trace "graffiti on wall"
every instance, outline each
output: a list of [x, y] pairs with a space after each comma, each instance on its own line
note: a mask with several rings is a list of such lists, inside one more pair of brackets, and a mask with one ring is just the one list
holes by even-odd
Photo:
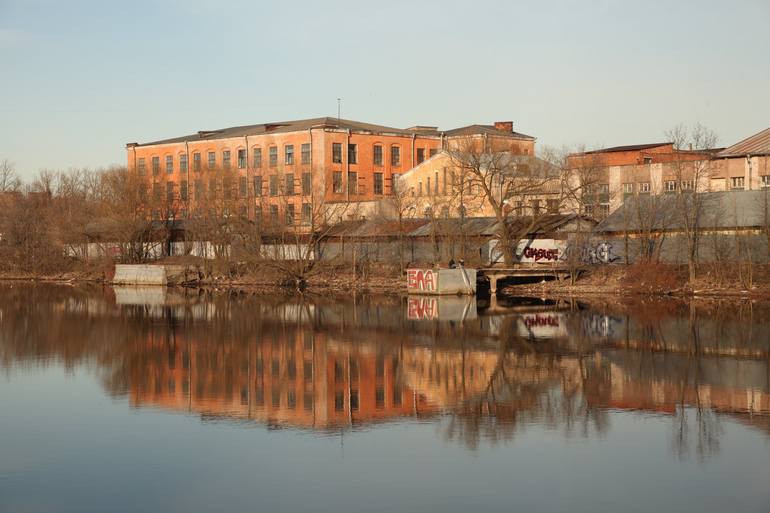
[[407, 286], [409, 291], [422, 292], [433, 292], [437, 291], [437, 273], [430, 269], [409, 269], [407, 272]]
[[613, 247], [611, 243], [606, 241], [599, 241], [601, 242], [587, 244], [584, 250], [584, 254], [583, 259], [585, 263], [594, 264], [609, 264], [620, 260], [620, 256], [616, 255], [613, 251]]

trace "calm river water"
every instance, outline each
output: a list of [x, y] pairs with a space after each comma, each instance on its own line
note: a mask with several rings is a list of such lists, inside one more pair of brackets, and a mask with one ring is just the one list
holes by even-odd
[[210, 512], [215, 511], [332, 512], [620, 512], [770, 512], [770, 306], [758, 303], [646, 301], [624, 304], [591, 300], [557, 301], [517, 297], [491, 305], [454, 298], [445, 300], [366, 296], [339, 300], [155, 289], [94, 289], [18, 284], [0, 286], [0, 512]]

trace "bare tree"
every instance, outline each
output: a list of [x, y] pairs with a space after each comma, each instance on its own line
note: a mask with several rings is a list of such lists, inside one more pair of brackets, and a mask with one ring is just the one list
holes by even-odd
[[[528, 156], [515, 155], [511, 153], [509, 145], [487, 140], [469, 139], [458, 141], [447, 152], [458, 176], [463, 176], [460, 187], [467, 185], [472, 193], [478, 193], [496, 220], [497, 240], [506, 265], [515, 263], [518, 243], [531, 231], [550, 210], [540, 203], [549, 193], [556, 196], [555, 201], [560, 204], [563, 200], [560, 171], [546, 161]], [[514, 218], [520, 222], [513, 223]]]
[[0, 163], [0, 193], [5, 192], [15, 192], [20, 190], [21, 186], [21, 180], [17, 173], [13, 164], [7, 159], [3, 159]]
[[[671, 168], [674, 180], [667, 180], [667, 192], [674, 192], [678, 194], [676, 204], [678, 218], [687, 246], [688, 275], [691, 283], [696, 279], [701, 218], [703, 213], [703, 196], [699, 193], [707, 190], [711, 173], [711, 158], [709, 153], [716, 145], [718, 138], [712, 130], [699, 124], [690, 127], [680, 124], [666, 132], [666, 137], [675, 144]], [[669, 185], [673, 181], [673, 187]]]

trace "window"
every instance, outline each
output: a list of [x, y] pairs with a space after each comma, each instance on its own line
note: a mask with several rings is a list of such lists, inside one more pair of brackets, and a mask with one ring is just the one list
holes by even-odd
[[305, 143], [301, 145], [301, 163], [304, 164], [310, 164], [311, 158], [311, 146], [309, 143]]
[[418, 196], [422, 196], [423, 192], [423, 185], [422, 181], [419, 181], [418, 184]]
[[539, 199], [534, 199], [530, 201], [530, 205], [532, 209], [533, 215], [539, 215], [540, 213], [541, 207], [540, 205], [541, 203]]
[[209, 152], [208, 153], [208, 160], [207, 165], [208, 163], [208, 168], [211, 169], [215, 168], [216, 164], [216, 156], [215, 152], [211, 151]]
[[244, 177], [239, 177], [239, 194], [241, 198], [246, 198], [248, 195], [248, 184], [247, 177], [243, 176]]
[[391, 188], [394, 193], [398, 190], [397, 189], [399, 183], [399, 179], [401, 175], [397, 173], [393, 173], [392, 176], [391, 182], [392, 184]]
[[294, 195], [294, 175], [293, 173], [289, 173], [285, 175], [285, 194], [288, 195]]
[[269, 147], [269, 167], [273, 167], [277, 166], [278, 156], [277, 148], [276, 146], [273, 146]]
[[441, 207], [441, 216], [444, 218], [449, 218], [449, 207], [445, 205]]
[[146, 173], [145, 159], [143, 158], [139, 158], [138, 161], [137, 165], [138, 173], [140, 176], [144, 176]]
[[196, 201], [198, 201], [202, 200], [204, 195], [203, 190], [203, 185], [202, 180], [198, 179], [194, 181], [194, 193]]
[[335, 163], [341, 163], [342, 161], [342, 144], [340, 143], [333, 143], [332, 146], [332, 162]]
[[209, 182], [209, 187], [208, 191], [209, 197], [210, 199], [214, 199], [216, 198], [217, 188], [217, 184], [216, 179], [210, 179]]
[[270, 196], [277, 196], [278, 194], [278, 176], [276, 175], [271, 175], [269, 178], [269, 192]]
[[417, 148], [417, 164], [418, 164], [422, 163], [425, 159], [425, 149], [423, 148]]
[[375, 172], [373, 175], [374, 182], [373, 185], [373, 191], [375, 195], [383, 195], [383, 173], [379, 172]]
[[645, 156], [647, 157], [643, 157], [643, 160], [644, 164], [652, 164], [653, 160], [653, 158], [651, 157]]
[[394, 166], [400, 166], [401, 163], [400, 158], [400, 147], [398, 146], [392, 146], [391, 149], [391, 156], [390, 154], [391, 161], [391, 165]]
[[624, 195], [632, 195], [634, 192], [634, 183], [624, 183], [623, 186], [623, 191]]
[[694, 180], [683, 180], [680, 185], [682, 191], [690, 191], [694, 190]]
[[141, 201], [146, 201], [147, 197], [148, 187], [146, 183], [140, 183], [138, 189], [138, 193]]
[[181, 181], [180, 184], [180, 198], [183, 202], [188, 200], [188, 185], [187, 181]]
[[547, 200], [546, 201], [546, 207], [548, 212], [551, 213], [558, 213], [559, 209], [559, 200], [555, 199], [549, 199]]
[[185, 174], [188, 170], [188, 155], [186, 154], [181, 154], [179, 158], [180, 164], [180, 172]]
[[638, 189], [640, 194], [649, 194], [650, 192], [650, 183], [648, 182], [642, 182], [638, 184]]
[[193, 154], [193, 169], [196, 173], [201, 171], [201, 153], [197, 152]]
[[224, 150], [223, 153], [223, 168], [228, 169], [230, 168], [231, 162], [231, 154], [230, 150]]
[[375, 391], [375, 396], [376, 408], [379, 409], [384, 409], [385, 397], [384, 389], [380, 387], [378, 387]]
[[584, 205], [584, 213], [590, 216], [594, 214], [594, 205], [590, 204], [592, 205]]
[[247, 164], [247, 153], [246, 149], [240, 149], [237, 151], [238, 159], [238, 169], [242, 169], [246, 168]]
[[302, 174], [302, 195], [310, 195], [312, 192], [312, 180], [311, 173], [306, 172]]
[[431, 179], [432, 178], [428, 177], [426, 179], [426, 194], [429, 195], [431, 194]]
[[434, 194], [438, 195], [439, 191], [439, 174], [437, 170], [434, 174]]
[[343, 192], [342, 185], [342, 172], [333, 172], [332, 183], [333, 181], [333, 192], [336, 193], [341, 193]]
[[270, 205], [269, 210], [270, 218], [270, 222], [274, 224], [278, 224], [278, 206], [276, 205]]
[[165, 165], [167, 174], [173, 174], [173, 156], [170, 156], [170, 155], [165, 157]]
[[358, 390], [351, 390], [350, 393], [350, 407], [351, 411], [357, 411], [359, 408], [359, 395]]
[[355, 144], [348, 144], [348, 163], [351, 164], [357, 164], [357, 145]]
[[762, 176], [761, 177], [761, 186], [766, 188], [769, 187], [770, 187], [770, 175], [764, 175]]
[[344, 410], [344, 395], [342, 391], [337, 391], [339, 392], [335, 392], [335, 411], [336, 411], [340, 412]]
[[294, 163], [294, 146], [292, 145], [286, 145], [285, 148], [285, 164], [288, 165], [293, 165]]
[[373, 162], [375, 166], [382, 166], [383, 164], [383, 157], [382, 146], [378, 144], [379, 145], [374, 145], [373, 150]]
[[254, 193], [255, 196], [261, 196], [262, 194], [262, 175], [258, 175], [253, 177], [253, 181]]
[[167, 196], [166, 197], [166, 201], [170, 203], [174, 201], [174, 182], [170, 181], [167, 182], [166, 192]]
[[353, 195], [358, 194], [357, 172], [348, 172], [348, 190], [349, 194]]
[[310, 203], [303, 203], [301, 208], [302, 224], [308, 225], [311, 224], [312, 216], [312, 208]]
[[732, 177], [731, 180], [731, 184], [733, 189], [743, 189], [744, 187], [744, 177]]
[[289, 204], [286, 206], [285, 215], [285, 224], [289, 226], [293, 225], [294, 224], [295, 216], [295, 208], [293, 204]]
[[256, 148], [256, 147], [252, 149], [253, 157], [252, 155], [253, 161], [253, 167], [255, 168], [259, 168], [261, 167], [262, 159], [262, 155], [261, 148]]
[[677, 188], [677, 182], [674, 180], [667, 180], [665, 184], [665, 189], [667, 193], [676, 192]]
[[152, 159], [152, 171], [153, 175], [155, 175], [159, 174], [160, 170], [159, 156], [153, 156]]
[[429, 150], [429, 158], [430, 158], [436, 155], [438, 151], [437, 149], [433, 148]]
[[231, 199], [232, 195], [232, 182], [230, 177], [228, 176], [227, 176], [223, 178], [223, 198], [226, 199]]
[[598, 199], [599, 203], [609, 203], [609, 184], [599, 184], [598, 189], [598, 195], [599, 193]]

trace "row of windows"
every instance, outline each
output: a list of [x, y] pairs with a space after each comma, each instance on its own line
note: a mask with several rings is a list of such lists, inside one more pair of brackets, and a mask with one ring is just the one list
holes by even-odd
[[[284, 165], [295, 165], [295, 146], [290, 144], [284, 146]], [[401, 166], [401, 148], [397, 144], [390, 147], [390, 161], [392, 166]], [[300, 146], [300, 161], [302, 165], [310, 164], [311, 156], [311, 147], [309, 143], [305, 143]], [[260, 168], [262, 164], [262, 149], [258, 147], [252, 147], [251, 164], [253, 168]], [[237, 169], [247, 169], [248, 161], [247, 149], [237, 149]], [[373, 163], [377, 166], [383, 166], [383, 146], [378, 144], [373, 146]], [[358, 149], [356, 144], [348, 144], [347, 162], [351, 164], [358, 164]], [[269, 146], [268, 151], [268, 166], [274, 167], [278, 165], [278, 146]], [[337, 163], [342, 163], [342, 143], [332, 143], [332, 162]], [[221, 163], [223, 168], [228, 169], [232, 167], [232, 150], [222, 150]], [[207, 169], [216, 169], [217, 161], [217, 155], [214, 150], [207, 152]], [[161, 171], [161, 161], [159, 156], [152, 156], [151, 161], [152, 175], [158, 175]], [[202, 154], [198, 152], [193, 152], [193, 171], [202, 171]], [[174, 174], [174, 159], [172, 155], [166, 155], [164, 161], [166, 174]], [[188, 154], [179, 154], [179, 172], [184, 173], [188, 171]], [[137, 170], [140, 175], [146, 175], [146, 159], [140, 156], [137, 160]], [[425, 148], [417, 148], [417, 164], [425, 161]], [[437, 149], [430, 149], [430, 156], [436, 155]]]
[[[274, 225], [282, 223], [288, 226], [295, 225], [297, 221], [296, 208], [294, 204], [287, 204], [283, 211], [283, 217], [281, 220], [279, 205], [269, 205], [267, 213], [269, 222]], [[303, 225], [310, 225], [313, 217], [312, 205], [309, 203], [303, 203], [300, 208], [300, 215], [299, 222]], [[220, 217], [225, 218], [230, 218], [233, 214], [229, 208], [224, 208], [218, 211], [216, 208], [210, 208], [207, 214], [209, 218], [216, 219]], [[239, 215], [244, 219], [248, 217], [248, 206], [244, 204], [240, 206]], [[261, 205], [255, 205], [255, 217], [261, 219], [264, 215]], [[195, 209], [192, 217], [201, 218], [205, 215], [201, 209]], [[188, 218], [188, 211], [185, 209], [181, 209], [177, 218]], [[153, 212], [153, 218], [157, 220], [162, 218], [160, 209]]]
[[[298, 189], [293, 173], [288, 173], [283, 176], [283, 180], [279, 184], [279, 175], [272, 175], [268, 177], [268, 192], [270, 196], [287, 195], [295, 195]], [[232, 180], [225, 178], [221, 180], [213, 178], [208, 181], [211, 198], [216, 197], [220, 182], [224, 199], [230, 199], [234, 192]], [[303, 173], [301, 179], [301, 195], [312, 195], [311, 173]], [[263, 177], [259, 175], [253, 177], [253, 191], [255, 196], [262, 196], [264, 191]], [[239, 177], [238, 184], [238, 193], [241, 198], [248, 198], [248, 181], [246, 177]], [[202, 199], [204, 195], [204, 180], [194, 180], [194, 188], [196, 197]], [[179, 183], [180, 199], [184, 201], [188, 200], [188, 182], [183, 180]], [[166, 184], [167, 198], [172, 202], [176, 183], [169, 180]], [[162, 183], [153, 183], [153, 195], [156, 200], [160, 199]], [[140, 194], [144, 194], [142, 187]]]

